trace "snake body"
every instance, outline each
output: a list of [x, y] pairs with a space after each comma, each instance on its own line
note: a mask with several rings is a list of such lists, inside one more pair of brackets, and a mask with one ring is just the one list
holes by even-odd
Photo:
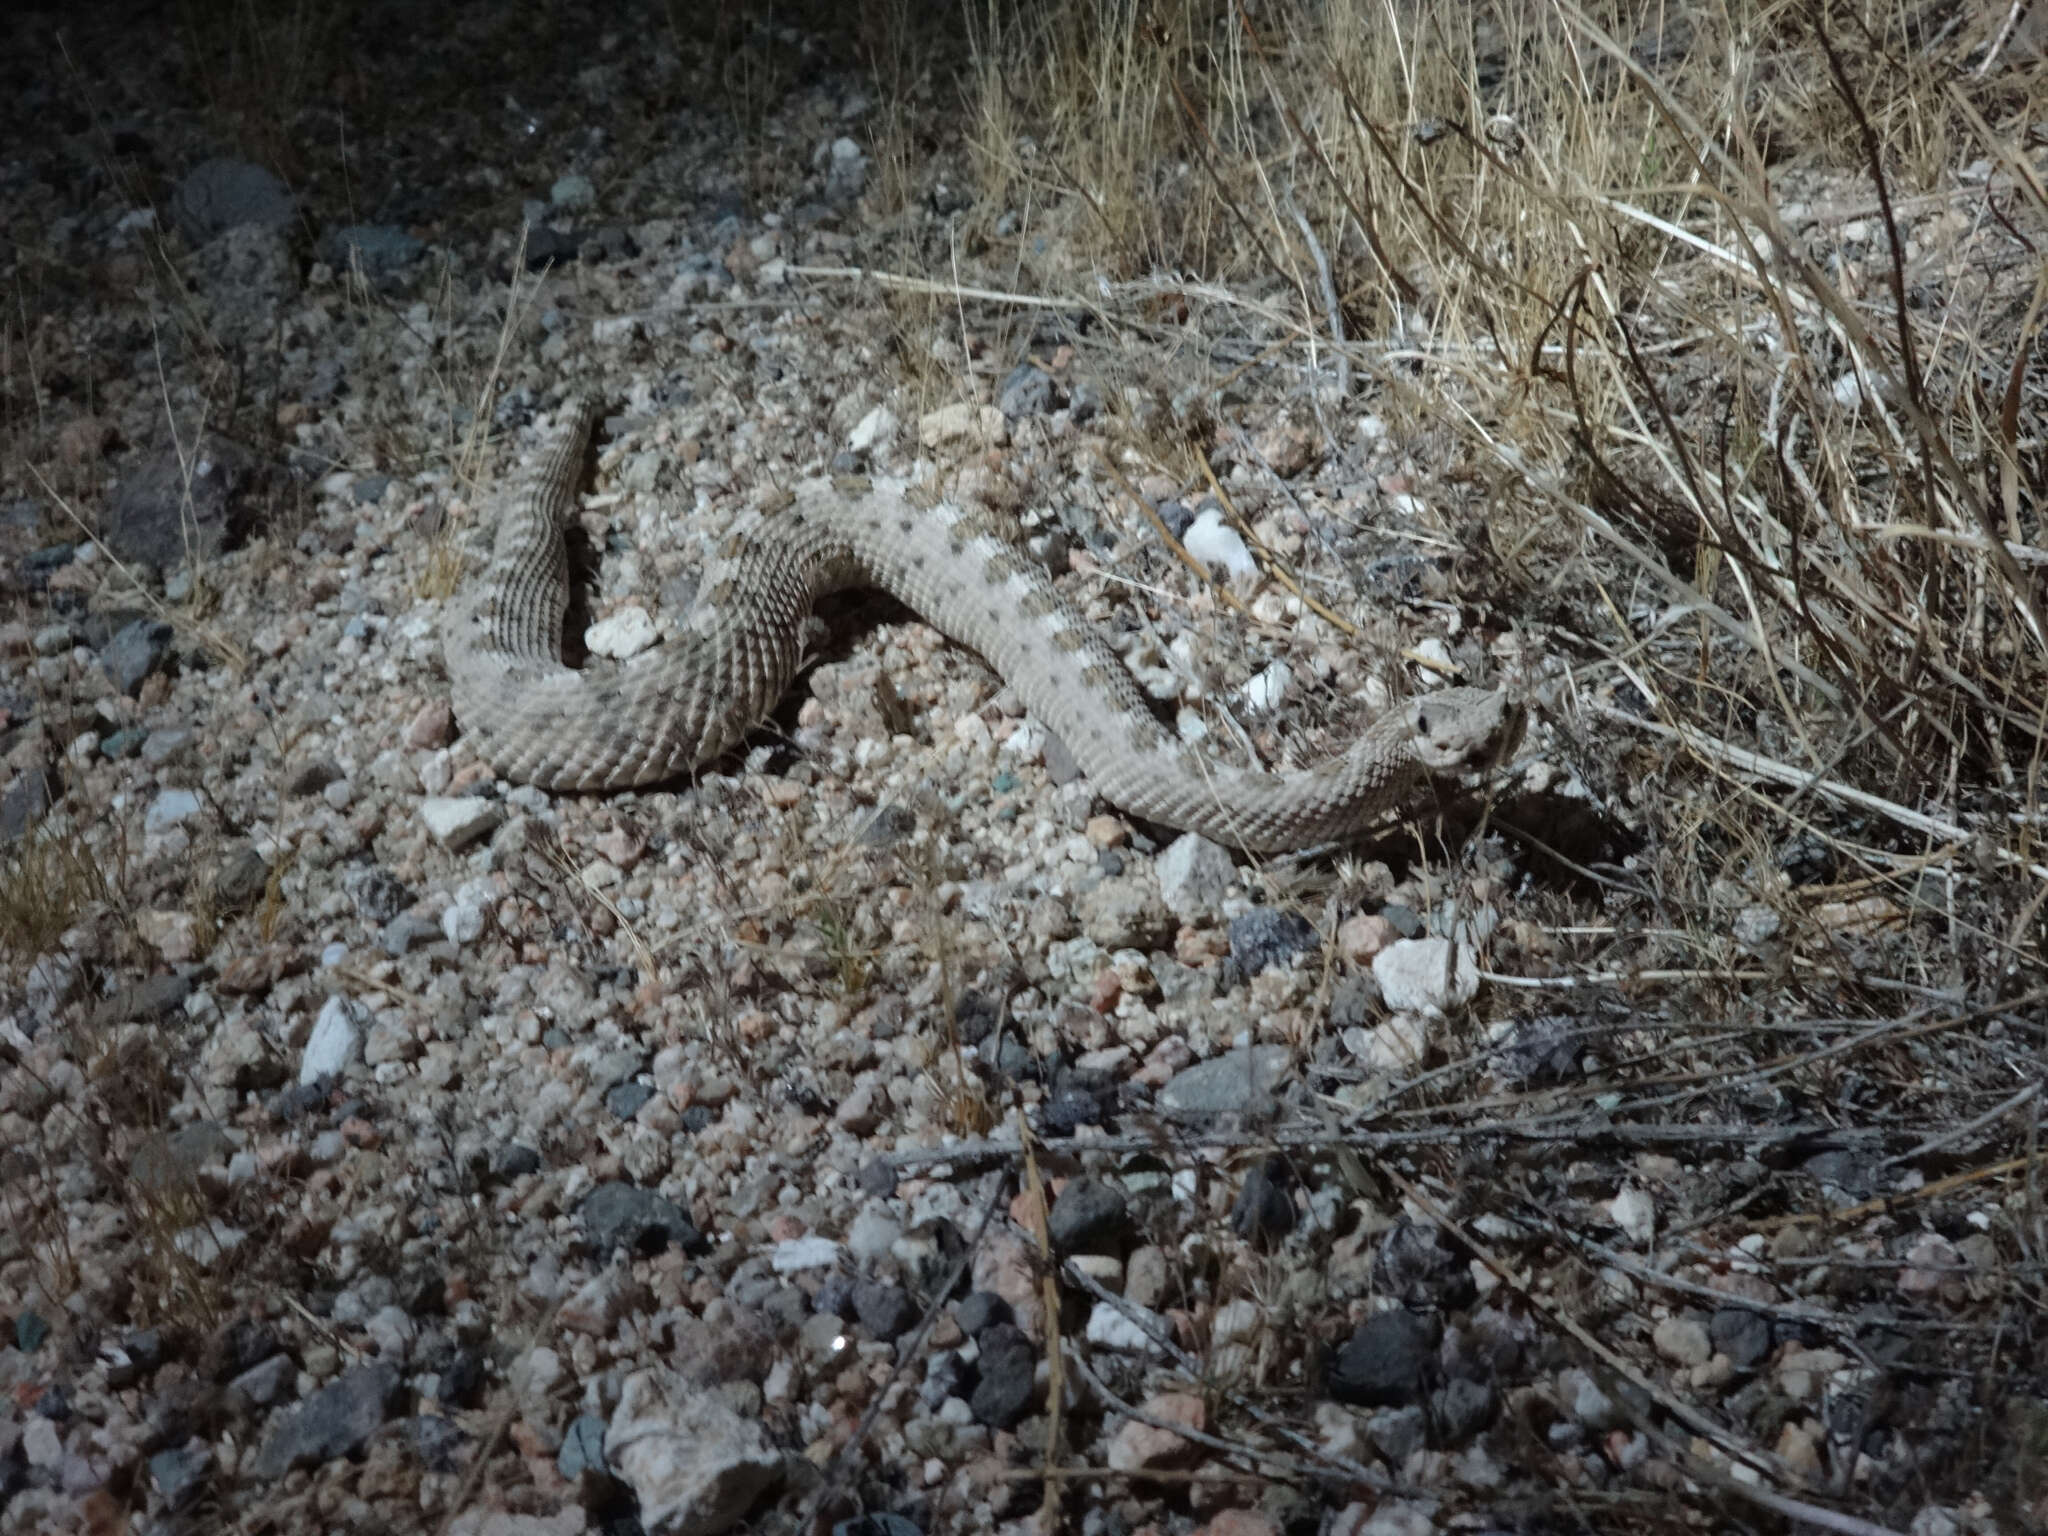
[[804, 624], [819, 598], [853, 586], [880, 586], [989, 662], [1043, 726], [1058, 734], [1098, 794], [1127, 812], [1252, 851], [1287, 851], [1346, 836], [1412, 800], [1428, 775], [1480, 767], [1512, 748], [1522, 716], [1505, 692], [1451, 687], [1384, 711], [1347, 751], [1305, 771], [1273, 774], [1216, 763], [1170, 736], [1154, 718], [1123, 662], [1037, 567], [973, 514], [948, 506], [919, 508], [886, 483], [852, 495], [828, 481], [808, 482], [781, 511], [751, 514], [728, 539], [706, 573], [681, 635], [613, 671], [576, 671], [559, 659], [570, 580], [563, 534], [597, 410], [580, 399], [566, 404], [532, 471], [504, 501], [487, 569], [457, 604], [443, 641], [457, 718], [482, 755], [504, 778], [554, 790], [608, 790], [673, 778], [719, 756], [759, 725], [801, 668]]

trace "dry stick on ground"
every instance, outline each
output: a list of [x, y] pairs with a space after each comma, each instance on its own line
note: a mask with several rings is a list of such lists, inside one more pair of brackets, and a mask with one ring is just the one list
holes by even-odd
[[[1811, 263], [1795, 264], [1794, 274], [1808, 292], [1788, 286], [1782, 271], [1771, 266], [1748, 235], [1741, 242], [1748, 283], [1777, 309], [1779, 330], [1789, 341], [1798, 334], [1792, 315], [1795, 310], [1832, 321], [1835, 334], [1864, 370], [1886, 374], [1871, 334], [1858, 323], [1848, 304]], [[1704, 183], [1701, 189], [1718, 202], [1739, 229], [1766, 230], [1779, 248], [1789, 244], [1775, 210], [1761, 191], [1747, 204]], [[1832, 566], [1823, 570], [1849, 606], [1884, 627], [1893, 623], [1896, 617], [1852, 584], [1844, 586]], [[1963, 485], [1945, 442], [1922, 409], [1912, 420], [1930, 454], [1941, 462], [1948, 484]], [[1951, 686], [1958, 688], [1989, 712], [2002, 713], [1979, 690], [1974, 681], [1943, 665], [1938, 656], [1923, 656]], [[1677, 105], [1653, 93], [1659, 107], [1681, 133], [1698, 129]], [[1832, 648], [1835, 632], [1819, 623], [1804, 602], [1796, 604], [1814, 636]], [[1734, 259], [1667, 225], [1659, 224], [1669, 237], [1684, 239], [1730, 263]], [[2017, 570], [2016, 559], [2005, 549], [1986, 549], [1996, 566]], [[1982, 525], [1985, 511], [1964, 486], [1958, 497]], [[1693, 503], [1705, 511], [1688, 466], [1684, 479], [1693, 487]], [[1764, 635], [1759, 630], [1743, 639], [1764, 648]], [[1798, 466], [1788, 462], [1784, 468], [1797, 480]], [[1673, 432], [1671, 440], [1682, 456], [1682, 442]], [[1808, 495], [1817, 499], [1821, 493], [1806, 485]], [[1709, 151], [1725, 159], [1718, 147], [1709, 145]], [[2017, 594], [2025, 615], [2025, 592]], [[1612, 48], [1611, 41], [1602, 38], [1602, 46]], [[1988, 535], [1976, 542], [1989, 545]], [[1906, 401], [1909, 412], [1917, 402]]]
[[247, 654], [218, 631], [203, 622], [185, 619], [169, 608], [143, 583], [130, 566], [120, 560], [74, 508], [49, 481], [38, 466], [30, 464], [28, 470], [52, 501], [72, 522], [84, 536], [128, 582], [134, 593], [157, 614], [159, 619], [196, 637], [222, 661], [238, 674], [246, 672], [250, 664]]
[[[1085, 1380], [1097, 1396], [1125, 1418], [1171, 1434], [1193, 1444], [1248, 1463], [1254, 1475], [1279, 1480], [1309, 1481], [1309, 1472], [1291, 1457], [1232, 1440], [1149, 1412], [1134, 1405], [1114, 1391], [1092, 1369], [1078, 1349], [1069, 1348], [1071, 1367]], [[1083, 1473], [1068, 1471], [1068, 1475], [1116, 1475], [1112, 1470], [1089, 1468]], [[1150, 1475], [1149, 1468], [1139, 1475]]]
[[[1405, 1497], [1419, 1496], [1419, 1491], [1379, 1469], [1329, 1451], [1244, 1395], [1226, 1390], [1218, 1395], [1256, 1422], [1290, 1444], [1310, 1463], [1344, 1475], [1380, 1493]], [[1200, 1361], [1180, 1346], [1171, 1336], [1154, 1331], [1158, 1318], [1147, 1314], [1119, 1293], [1113, 1292], [1069, 1261], [1062, 1269], [1068, 1282], [1119, 1313], [1192, 1381], [1201, 1383], [1207, 1375]], [[1234, 1454], [1259, 1455], [1251, 1448], [1235, 1446], [1226, 1441], [1218, 1447]], [[1195, 1433], [1173, 1424], [1159, 1426], [1190, 1437]], [[1148, 1424], [1154, 1421], [1126, 1408]]]
[[1349, 398], [1351, 390], [1351, 370], [1342, 313], [1328, 257], [1303, 211], [1289, 195], [1284, 205], [1297, 225], [1317, 270], [1321, 295], [1337, 361], [1337, 390], [1339, 403]]
[[[1869, 1327], [1868, 1318], [1849, 1312], [1825, 1310], [1804, 1305], [1771, 1302], [1744, 1295], [1739, 1301], [1731, 1299], [1729, 1293], [1655, 1269], [1650, 1263], [1607, 1245], [1583, 1237], [1561, 1225], [1549, 1212], [1525, 1204], [1519, 1218], [1585, 1258], [1595, 1259], [1648, 1287], [1710, 1302], [1717, 1308], [1735, 1307], [1785, 1321], [1811, 1325], [1849, 1337]], [[1942, 1322], [1928, 1326], [1944, 1333], [1972, 1332], [1986, 1335], [1998, 1329], [1998, 1323], [1962, 1324]], [[1887, 1319], [1886, 1328], [1911, 1327], [1914, 1320]], [[1969, 1273], [1968, 1265], [1955, 1265], [1946, 1272], [1958, 1274]], [[1895, 1259], [1876, 1266], [1891, 1272], [1899, 1267]]]
[[[1802, 769], [1714, 739], [1690, 727], [1651, 721], [1590, 699], [1583, 707], [1600, 718], [1676, 741], [1701, 758], [1803, 790], [1809, 790], [1883, 816], [1901, 826], [1919, 833], [1974, 844], [1979, 834], [1959, 824], [1926, 814], [1838, 781], [1821, 779]], [[1988, 851], [2001, 863], [2016, 866], [2037, 879], [2048, 880], [2048, 865], [2035, 863], [2004, 847], [1994, 846]]]
[[816, 279], [874, 283], [878, 286], [919, 295], [1046, 309], [1092, 309], [1094, 305], [1080, 298], [1058, 298], [1045, 295], [987, 289], [963, 284], [901, 275], [870, 268], [852, 267], [791, 266], [786, 269], [789, 275]]
[[[1377, 198], [1369, 158], [1361, 158], [1353, 171], [1362, 186], [1363, 208], [1353, 196], [1349, 177], [1339, 174], [1318, 141], [1309, 135], [1290, 102], [1283, 95], [1264, 66], [1264, 52], [1259, 54], [1271, 101], [1297, 142], [1321, 171], [1359, 229], [1378, 268], [1395, 289], [1401, 302], [1412, 306], [1420, 301], [1420, 290], [1401, 270], [1383, 244], [1374, 214]], [[1240, 6], [1235, 11], [1247, 32], [1252, 24]]]
[[[1042, 1466], [1048, 1473], [1059, 1464], [1064, 1386], [1058, 1286], [1049, 1228], [1050, 1203], [1034, 1149], [1034, 1139], [1021, 1104], [1016, 1109], [1015, 1122], [1024, 1157], [1026, 1204], [1031, 1219], [1029, 1233], [1038, 1253], [1049, 1374], [1048, 1383], [1047, 1431]], [[1048, 1521], [1057, 1521], [1061, 1484], [1049, 1476], [1042, 1494], [1040, 1516]]]
[[[1840, 1140], [1834, 1127], [1814, 1120], [1781, 1125], [1692, 1124], [1620, 1125], [1608, 1123], [1601, 1112], [1591, 1109], [1545, 1125], [1525, 1119], [1498, 1119], [1467, 1125], [1392, 1132], [1333, 1130], [1320, 1123], [1300, 1124], [1266, 1132], [1118, 1136], [1092, 1140], [1073, 1150], [1096, 1155], [1159, 1153], [1163, 1141], [1186, 1150], [1276, 1149], [1294, 1151], [1331, 1150], [1342, 1147], [1375, 1152], [1407, 1147], [1454, 1145], [1477, 1139], [1513, 1140], [1538, 1145], [1570, 1145], [1600, 1140], [1645, 1147], [1697, 1147], [1724, 1144], [1755, 1148], [1795, 1143], [1830, 1146]], [[889, 1165], [900, 1170], [954, 1163], [964, 1165], [958, 1176], [967, 1176], [984, 1163], [1012, 1163], [1024, 1154], [1015, 1141], [981, 1139], [884, 1154]]]
[[1305, 338], [1298, 317], [1214, 284], [1148, 279], [1102, 284], [1101, 297], [1091, 298], [1078, 294], [1059, 296], [990, 289], [860, 267], [791, 266], [787, 270], [791, 275], [829, 281], [867, 282], [883, 288], [915, 294], [1038, 309], [1083, 311], [1114, 323], [1103, 307], [1104, 298], [1130, 302], [1169, 293], [1245, 311], [1273, 327], [1290, 333], [1290, 339], [1267, 350], [1276, 352]]
[[1961, 1125], [1928, 1138], [1907, 1151], [1882, 1160], [1878, 1166], [1884, 1168], [1910, 1162], [1958, 1142], [1967, 1140], [2034, 1099], [2040, 1093], [2041, 1083], [2037, 1081], [2029, 1084], [1990, 1110]]
[[2020, 24], [2036, 0], [2010, 0], [2007, 10], [1985, 56], [1973, 72], [1978, 79], [1986, 77], [2017, 31]]
[[[1923, 817], [1904, 824], [1923, 834], [1946, 833], [1950, 850], [1976, 842], [1969, 830], [1932, 819], [1824, 776], [1822, 768], [1801, 769], [1719, 742], [1682, 724], [1659, 724], [1590, 700], [1585, 706], [1590, 712], [1676, 739], [1708, 759], [1723, 759], [1796, 789], [1801, 794], [1832, 794], [1868, 809], [1879, 809], [1896, 823], [1903, 817]], [[1787, 819], [1795, 828], [1853, 856], [1859, 863], [1889, 865], [1889, 871], [1873, 874], [1872, 880], [1885, 880], [1911, 870], [1930, 868], [1946, 858], [1942, 850], [1901, 857], [1849, 844], [1826, 829], [1801, 817], [1788, 806], [1768, 802], [1751, 787], [1738, 783], [1735, 788], [1763, 803], [1767, 811]], [[1664, 713], [1671, 713], [1663, 697], [1640, 672], [1619, 660], [1615, 663], [1641, 695]], [[1856, 745], [1856, 738], [1845, 738], [1825, 765], [1830, 769]], [[2041, 819], [2009, 812], [2009, 818], [2024, 825]], [[2018, 855], [2010, 855], [2010, 862], [2023, 862]]]
[[[1426, 1216], [1460, 1240], [1510, 1291], [1554, 1323], [1590, 1354], [1599, 1365], [1643, 1394], [1697, 1436], [1720, 1449], [1737, 1463], [1780, 1482], [1794, 1480], [1779, 1456], [1746, 1443], [1683, 1400], [1661, 1388], [1564, 1312], [1561, 1304], [1524, 1283], [1521, 1276], [1419, 1186], [1384, 1161], [1377, 1166]], [[1610, 1393], [1650, 1436], [1667, 1443], [1667, 1450], [1682, 1461], [1689, 1474], [1745, 1496], [1762, 1492], [1679, 1445], [1668, 1443], [1668, 1437], [1631, 1408], [1624, 1393]], [[1772, 1509], [1853, 1536], [1898, 1536], [1897, 1532], [1801, 1501], [1770, 1495]]]
[[[1913, 1190], [1875, 1198], [1854, 1206], [1818, 1213], [1796, 1212], [1769, 1218], [1757, 1224], [1760, 1230], [1771, 1231], [1803, 1223], [1836, 1226], [1855, 1222], [1871, 1216], [1894, 1214], [1910, 1205], [1919, 1204], [1962, 1188], [2023, 1170], [2033, 1177], [2040, 1160], [2032, 1153], [1987, 1165], [1932, 1182]], [[2030, 1119], [2028, 1123], [2030, 1138], [2038, 1122]]]
[[[1748, 246], [1765, 297], [1783, 303], [1792, 292], [1773, 268], [1790, 271], [1839, 328], [1856, 355], [1890, 379], [1877, 361], [1883, 354], [1857, 312], [1790, 235], [1767, 195], [1744, 205], [1703, 179], [1699, 187], [1741, 225], [1761, 229], [1771, 237], [1771, 258]], [[1928, 475], [1937, 466], [1988, 545], [1987, 552], [2010, 600], [2038, 645], [2048, 645], [2048, 624], [2016, 561], [1996, 534], [1983, 499], [1968, 493], [1969, 481], [1935, 422], [1920, 401], [1920, 381], [1909, 353], [1901, 406], [1921, 443]], [[1628, 51], [1575, 6], [1560, 0], [1560, 12], [1642, 86], [1657, 109], [1704, 171], [1708, 159], [1726, 164], [1734, 175], [1746, 175], [1714, 134], [1706, 131]], [[1901, 317], [1901, 346], [1911, 349], [1911, 332], [1897, 270], [1902, 244], [1890, 207], [1890, 194], [1874, 132], [1824, 28], [1817, 28], [1819, 42], [1828, 57], [1831, 81], [1857, 125], [1883, 215], [1893, 267], [1893, 299]], [[1785, 337], [1798, 334], [1787, 312], [1780, 319]]]
[[[1895, 1046], [1956, 1028], [1982, 1015], [1968, 1014], [1933, 1020], [1844, 1021], [1840, 1027], [1852, 1031], [1846, 1038], [1807, 1051], [1770, 1058], [1738, 1073], [1716, 1072], [1675, 1073], [1630, 1081], [1635, 1090], [1672, 1087], [1685, 1088], [1711, 1084], [1722, 1093], [1763, 1083], [1794, 1072], [1809, 1071], [1823, 1062], [1877, 1048]], [[1396, 1117], [1414, 1114], [1441, 1115], [1457, 1109], [1473, 1112], [1517, 1107], [1527, 1096], [1489, 1098], [1440, 1108], [1396, 1112]], [[1691, 1098], [1690, 1093], [1674, 1093], [1629, 1099], [1602, 1112], [1609, 1115], [1638, 1114]], [[1599, 1083], [1547, 1092], [1544, 1096], [1548, 1101], [1602, 1098], [1614, 1092], [1610, 1083]], [[1736, 1033], [1739, 1038], [1754, 1032], [1745, 1030]], [[1749, 979], [1767, 979], [1759, 972]]]

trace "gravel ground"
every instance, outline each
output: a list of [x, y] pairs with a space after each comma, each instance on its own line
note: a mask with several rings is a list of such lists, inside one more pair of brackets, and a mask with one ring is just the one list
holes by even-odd
[[[1389, 1536], [1445, 1530], [1768, 1529], [1825, 1505], [1916, 1536], [2040, 1528], [2042, 1417], [2025, 1265], [2002, 1186], [1911, 1200], [1990, 1144], [1984, 1125], [1944, 1147], [1848, 1071], [1825, 1102], [1781, 1063], [1827, 1038], [1762, 995], [1569, 991], [1602, 905], [1513, 834], [1518, 819], [1584, 863], [1630, 860], [1637, 804], [1618, 749], [1568, 725], [1539, 609], [1496, 568], [1477, 495], [1363, 409], [1328, 431], [1298, 380], [1255, 375], [1207, 445], [1224, 488], [1323, 613], [1265, 573], [1204, 500], [1121, 447], [1173, 409], [1179, 340], [1133, 320], [1113, 340], [1124, 393], [1104, 384], [1101, 314], [913, 297], [820, 271], [868, 266], [1007, 287], [1002, 250], [952, 265], [966, 159], [941, 95], [909, 93], [927, 163], [878, 163], [878, 89], [799, 33], [734, 39], [776, 85], [746, 116], [709, 88], [721, 61], [664, 49], [652, 14], [578, 34], [570, 14], [475, 7], [397, 49], [358, 13], [343, 79], [224, 150], [222, 103], [188, 93], [202, 36], [77, 17], [64, 54], [50, 12], [11, 21], [0, 220], [11, 231], [0, 488], [7, 936], [0, 1089], [0, 1532], [443, 1531], [493, 1533], [984, 1530]], [[1125, 655], [1169, 722], [1243, 761], [1308, 762], [1386, 699], [1445, 674], [1518, 677], [1547, 707], [1491, 802], [1454, 805], [1374, 846], [1256, 864], [1102, 805], [978, 659], [879, 598], [835, 605], [803, 683], [741, 753], [660, 791], [561, 798], [500, 782], [460, 739], [448, 707], [437, 626], [506, 479], [571, 389], [610, 403], [589, 479], [572, 654], [628, 655], [676, 629], [705, 554], [742, 511], [820, 468], [911, 475], [999, 512]], [[2039, 1047], [2039, 1002], [1855, 1018], [1854, 1049], [1911, 1051], [1934, 1033], [2024, 1062]], [[1252, 306], [1192, 319], [1209, 370], [1266, 345]], [[1104, 467], [1116, 463], [1220, 580], [1192, 573]], [[1770, 963], [1771, 912], [1732, 906], [1722, 932]], [[1145, 284], [1101, 284], [1108, 311], [1140, 315]], [[1714, 1042], [1745, 1029], [1764, 1041], [1736, 1067]]]

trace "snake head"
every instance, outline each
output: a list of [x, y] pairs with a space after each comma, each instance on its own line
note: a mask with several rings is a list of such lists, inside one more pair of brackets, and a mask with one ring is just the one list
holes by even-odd
[[1519, 743], [1526, 723], [1524, 707], [1506, 688], [1490, 690], [1456, 686], [1410, 700], [1405, 707], [1409, 744], [1417, 762], [1430, 772], [1448, 774], [1488, 769], [1506, 761]]

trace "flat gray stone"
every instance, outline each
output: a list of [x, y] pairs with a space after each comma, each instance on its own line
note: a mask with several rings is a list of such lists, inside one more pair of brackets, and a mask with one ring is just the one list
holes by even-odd
[[329, 997], [317, 1018], [304, 1050], [298, 1081], [307, 1085], [341, 1074], [360, 1051], [361, 1032], [358, 1026], [360, 1006], [338, 995]]
[[385, 1422], [399, 1395], [403, 1379], [397, 1367], [381, 1363], [354, 1368], [292, 1409], [245, 1469], [246, 1478], [270, 1482], [297, 1468], [318, 1465], [355, 1452]]
[[1216, 843], [1191, 832], [1178, 838], [1155, 860], [1155, 870], [1163, 900], [1176, 917], [1186, 920], [1209, 915], [1217, 911], [1236, 873], [1228, 852]]
[[1168, 1082], [1159, 1095], [1160, 1108], [1179, 1118], [1193, 1120], [1271, 1108], [1276, 1087], [1289, 1075], [1293, 1053], [1283, 1045], [1264, 1045], [1237, 1049], [1185, 1069]]
[[420, 814], [430, 833], [449, 851], [460, 851], [476, 843], [496, 829], [503, 819], [503, 809], [499, 802], [479, 796], [431, 797], [421, 801]]

